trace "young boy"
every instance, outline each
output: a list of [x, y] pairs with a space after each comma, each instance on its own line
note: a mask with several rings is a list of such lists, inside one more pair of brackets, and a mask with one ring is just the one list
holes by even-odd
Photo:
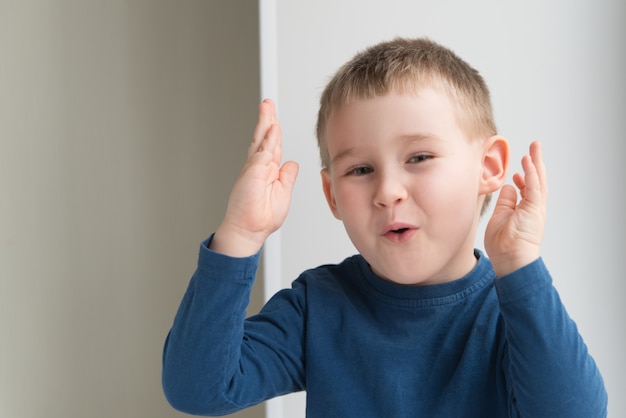
[[[359, 253], [337, 265], [326, 265], [304, 272], [289, 289], [277, 293], [257, 315], [244, 319], [262, 244], [285, 220], [298, 168], [296, 162], [281, 163], [281, 133], [272, 101], [262, 101], [247, 161], [229, 199], [226, 215], [214, 235], [201, 246], [198, 266], [175, 319], [164, 349], [163, 387], [168, 400], [176, 408], [190, 413], [224, 415], [285, 393], [307, 390], [307, 417], [533, 417], [606, 417], [607, 397], [602, 379], [572, 320], [567, 315], [539, 253], [546, 212], [547, 181], [539, 143], [533, 143], [522, 161], [523, 174], [512, 177], [522, 199], [512, 185], [505, 185], [509, 151], [506, 139], [496, 134], [487, 87], [479, 73], [449, 50], [426, 39], [397, 39], [370, 47], [341, 68], [322, 93], [317, 132], [323, 168], [322, 186], [331, 211], [342, 223]], [[502, 188], [484, 238], [487, 257], [473, 247], [478, 221], [491, 193]]]

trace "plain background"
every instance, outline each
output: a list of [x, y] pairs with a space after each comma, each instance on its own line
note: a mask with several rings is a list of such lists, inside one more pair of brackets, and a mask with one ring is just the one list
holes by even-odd
[[[623, 261], [626, 254], [626, 225], [624, 219], [626, 196], [625, 139], [626, 124], [626, 3], [620, 0], [531, 1], [517, 2], [489, 0], [459, 1], [359, 0], [300, 2], [277, 0], [279, 107], [285, 147], [285, 158], [299, 161], [301, 169], [289, 217], [281, 231], [283, 286], [288, 286], [302, 270], [321, 264], [338, 262], [355, 252], [340, 223], [333, 218], [323, 198], [319, 173], [319, 160], [314, 131], [320, 92], [337, 68], [365, 46], [398, 36], [427, 36], [453, 49], [482, 73], [491, 89], [497, 126], [511, 144], [511, 174], [520, 169], [520, 160], [532, 139], [543, 142], [550, 189], [547, 226], [542, 253], [563, 299], [603, 373], [609, 393], [610, 417], [626, 417], [626, 361], [626, 340]], [[304, 394], [297, 394], [284, 400], [284, 418], [304, 417]], [[477, 238], [477, 247], [482, 248], [482, 231]]]

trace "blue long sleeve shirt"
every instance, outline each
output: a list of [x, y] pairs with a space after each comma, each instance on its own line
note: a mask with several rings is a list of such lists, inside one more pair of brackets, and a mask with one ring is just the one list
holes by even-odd
[[489, 260], [477, 251], [478, 264], [467, 276], [451, 282], [426, 286], [405, 286], [385, 282], [374, 275], [361, 255], [354, 256], [337, 265], [322, 266], [305, 272], [288, 288], [276, 294], [257, 315], [244, 319], [260, 255], [238, 259], [211, 252], [206, 241], [201, 247], [198, 264], [165, 343], [163, 359], [163, 387], [167, 398], [174, 408], [197, 415], [225, 415], [285, 393], [307, 390], [307, 418], [464, 417], [594, 418], [606, 416], [607, 396], [601, 375], [552, 284], [552, 280], [541, 259], [505, 277], [497, 279]]

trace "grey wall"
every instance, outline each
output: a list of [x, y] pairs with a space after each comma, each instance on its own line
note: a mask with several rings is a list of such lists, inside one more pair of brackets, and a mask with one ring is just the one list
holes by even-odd
[[[255, 122], [259, 93], [258, 4], [252, 1], [154, 0], [121, 1], [45, 0], [0, 0], [0, 417], [14, 418], [123, 417], [179, 417], [163, 399], [160, 382], [162, 344], [195, 264], [199, 242], [218, 225], [230, 188], [240, 170]], [[263, 416], [262, 406], [239, 416]], [[253, 309], [257, 309], [262, 292], [257, 291]]]
[[[512, 151], [512, 172], [519, 170], [519, 161], [532, 140], [543, 141], [551, 193], [543, 254], [558, 289], [604, 375], [610, 398], [610, 417], [626, 417], [626, 365], [623, 354], [626, 350], [625, 305], [622, 300], [626, 289], [623, 270], [626, 230], [624, 219], [626, 196], [626, 170], [622, 160], [626, 152], [624, 137], [626, 130], [626, 34], [624, 27], [626, 4], [622, 0], [532, 1], [517, 3], [489, 0], [460, 1], [364, 0], [319, 0], [311, 3], [277, 0], [279, 107], [283, 130], [284, 158], [297, 160], [301, 167], [290, 214], [281, 232], [283, 284], [285, 288], [303, 270], [323, 263], [338, 262], [355, 251], [338, 221], [330, 214], [322, 194], [314, 128], [320, 92], [334, 71], [357, 51], [373, 43], [396, 36], [428, 36], [452, 48], [482, 72], [491, 88], [500, 133], [510, 140]], [[304, 417], [304, 395], [293, 395], [284, 399], [284, 417]], [[482, 231], [476, 245], [482, 248]]]

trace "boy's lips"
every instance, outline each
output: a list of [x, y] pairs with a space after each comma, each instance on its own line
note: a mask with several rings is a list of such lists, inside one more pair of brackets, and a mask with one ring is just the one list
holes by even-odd
[[417, 226], [405, 223], [393, 223], [386, 226], [382, 231], [381, 235], [390, 241], [397, 243], [401, 243], [406, 241], [410, 239], [415, 233], [418, 229]]

